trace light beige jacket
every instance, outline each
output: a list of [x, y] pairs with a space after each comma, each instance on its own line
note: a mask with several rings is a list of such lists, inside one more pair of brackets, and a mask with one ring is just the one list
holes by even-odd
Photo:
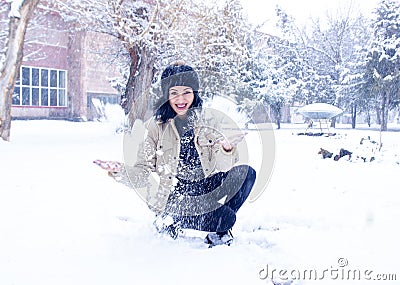
[[[163, 212], [170, 194], [177, 182], [176, 178], [179, 159], [180, 147], [180, 138], [173, 119], [163, 123], [153, 117], [145, 123], [146, 129], [146, 134], [137, 154], [137, 159], [135, 165], [125, 165], [126, 172], [131, 184], [139, 194], [147, 203], [150, 208], [157, 213]], [[227, 129], [235, 126], [234, 122], [228, 117], [217, 111], [207, 109], [197, 113], [197, 117], [194, 127], [194, 136], [195, 146], [200, 158], [201, 164], [205, 178], [217, 172], [225, 172], [232, 168], [235, 163], [239, 160], [238, 150], [235, 148], [227, 153], [216, 140], [225, 138], [223, 126]], [[155, 190], [149, 182], [149, 177], [155, 177], [150, 173], [156, 173], [159, 178], [158, 186]]]

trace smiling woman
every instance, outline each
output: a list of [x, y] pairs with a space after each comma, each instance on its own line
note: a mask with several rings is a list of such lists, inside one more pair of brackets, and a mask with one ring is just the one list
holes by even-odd
[[[95, 161], [99, 166], [112, 172], [112, 176], [125, 181], [125, 175], [129, 178], [130, 184], [156, 214], [154, 225], [160, 233], [166, 233], [175, 239], [183, 229], [189, 229], [209, 232], [203, 241], [210, 246], [232, 243], [233, 238], [230, 232], [236, 221], [236, 214], [249, 196], [255, 182], [256, 172], [252, 167], [246, 164], [239, 165], [239, 150], [237, 146], [244, 138], [244, 134], [233, 136], [227, 136], [226, 129], [234, 129], [238, 126], [226, 115], [214, 109], [203, 107], [199, 92], [200, 81], [196, 71], [191, 67], [183, 63], [177, 63], [166, 67], [161, 76], [162, 102], [156, 111], [155, 115], [145, 123], [146, 134], [137, 151], [137, 161], [133, 164], [118, 165]], [[150, 188], [152, 174], [158, 177], [155, 189]]]

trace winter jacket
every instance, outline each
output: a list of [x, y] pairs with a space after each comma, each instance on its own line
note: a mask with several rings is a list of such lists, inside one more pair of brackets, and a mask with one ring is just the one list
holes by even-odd
[[[168, 198], [177, 183], [177, 171], [181, 144], [179, 134], [173, 119], [171, 119], [164, 124], [153, 117], [145, 123], [147, 132], [143, 142], [140, 146], [138, 151], [136, 163], [133, 165], [125, 165], [126, 173], [130, 180], [131, 185], [138, 191], [140, 196], [145, 199], [151, 209], [157, 213], [160, 213], [164, 211]], [[232, 168], [239, 159], [238, 153], [235, 147], [230, 151], [225, 151], [217, 141], [224, 138], [224, 130], [223, 126], [228, 129], [234, 126], [234, 122], [226, 116], [214, 110], [206, 109], [201, 111], [196, 111], [196, 118], [194, 122], [194, 136], [195, 146], [200, 158], [202, 169], [204, 173], [204, 177], [208, 177], [213, 174], [219, 172], [225, 172]], [[158, 187], [154, 189], [148, 178], [152, 173], [156, 173]]]

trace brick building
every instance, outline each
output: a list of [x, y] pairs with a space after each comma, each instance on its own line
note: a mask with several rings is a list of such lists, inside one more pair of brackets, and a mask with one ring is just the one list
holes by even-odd
[[39, 118], [81, 120], [91, 119], [95, 116], [94, 107], [91, 98], [99, 98], [102, 102], [119, 103], [120, 97], [118, 93], [108, 82], [108, 77], [118, 77], [119, 75], [114, 66], [110, 64], [106, 64], [99, 59], [94, 50], [103, 50], [112, 40], [105, 35], [91, 32], [69, 32], [67, 26], [58, 14], [50, 13], [45, 16], [41, 15], [39, 19], [31, 19], [35, 24], [27, 30], [24, 47], [24, 56], [18, 79], [15, 86], [12, 102], [12, 118]]

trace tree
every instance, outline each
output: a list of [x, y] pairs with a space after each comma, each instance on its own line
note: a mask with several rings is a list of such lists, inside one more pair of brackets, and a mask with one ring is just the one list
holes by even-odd
[[[354, 79], [362, 80], [361, 71], [359, 63], [364, 61], [359, 51], [364, 49], [369, 41], [368, 29], [365, 24], [366, 20], [356, 9], [351, 1], [347, 6], [337, 10], [335, 13], [327, 13], [324, 23], [320, 20], [314, 22], [312, 41], [312, 47], [315, 51], [315, 67], [319, 75], [328, 77], [331, 81], [327, 81], [326, 88], [331, 89], [330, 96], [326, 102], [332, 104], [337, 105], [342, 108], [350, 110], [352, 114], [352, 121], [354, 128], [357, 111], [357, 98], [362, 96], [362, 91]], [[335, 123], [333, 119], [332, 123], [333, 127]]]
[[361, 16], [356, 18], [350, 34], [352, 41], [354, 51], [343, 66], [339, 79], [341, 83], [338, 89], [338, 101], [343, 108], [349, 110], [351, 114], [352, 129], [356, 127], [357, 114], [365, 113], [368, 125], [371, 124], [370, 112], [374, 109], [375, 103], [374, 99], [370, 97], [370, 86], [368, 86], [368, 79], [366, 76], [366, 61], [368, 46], [370, 45], [371, 37], [370, 21], [363, 16]]
[[272, 39], [271, 43], [274, 50], [273, 63], [274, 68], [280, 70], [280, 75], [277, 80], [286, 91], [281, 93], [285, 95], [287, 102], [294, 103], [294, 102], [306, 104], [321, 102], [331, 103], [335, 101], [335, 92], [332, 87], [333, 83], [331, 77], [327, 74], [321, 71], [319, 60], [320, 55], [316, 54], [321, 50], [314, 44], [314, 38], [309, 36], [305, 28], [300, 29], [296, 24], [293, 18], [282, 9], [277, 6], [276, 11], [278, 18], [278, 27], [282, 33], [281, 37]]
[[246, 87], [245, 79], [250, 59], [249, 53], [250, 29], [239, 1], [228, 1], [220, 8], [217, 3], [206, 3], [195, 1], [185, 1], [181, 0], [165, 1], [89, 0], [73, 0], [69, 1], [57, 0], [61, 15], [78, 30], [88, 30], [107, 34], [114, 37], [118, 46], [122, 48], [123, 54], [118, 56], [128, 59], [122, 63], [128, 63], [129, 69], [125, 67], [121, 68], [126, 75], [126, 83], [124, 88], [119, 89], [123, 91], [122, 98], [122, 104], [126, 112], [130, 114], [130, 125], [136, 118], [143, 119], [149, 105], [157, 99], [152, 91], [152, 87], [158, 88], [160, 83], [156, 80], [162, 67], [170, 63], [172, 59], [182, 59], [189, 62], [198, 69], [204, 82], [203, 87], [204, 94], [215, 94], [223, 90], [228, 96], [232, 93], [242, 94]]
[[173, 32], [177, 30], [181, 20], [183, 5], [183, 0], [163, 1], [158, 0], [152, 1], [98, 0], [74, 0], [68, 1], [56, 0], [57, 6], [62, 16], [75, 30], [92, 31], [113, 36], [117, 44], [123, 47], [124, 52], [123, 56], [129, 60], [129, 67], [125, 87], [121, 96], [121, 104], [129, 118], [129, 125], [132, 126], [135, 119], [144, 119], [151, 98], [151, 87], [160, 55], [165, 55], [164, 49], [173, 47]]
[[31, 16], [38, 4], [40, 0], [15, 0], [10, 2], [9, 7], [9, 19], [8, 34], [4, 59], [4, 63], [0, 68], [0, 136], [3, 140], [10, 141], [11, 119], [11, 115], [12, 95], [14, 91], [14, 87], [17, 76], [23, 57], [23, 46], [26, 30]]
[[400, 46], [400, 5], [397, 1], [389, 0], [381, 0], [374, 13], [376, 15], [372, 25], [373, 33], [373, 39], [367, 56], [366, 73], [367, 83], [370, 87], [371, 96], [375, 96], [381, 105], [377, 109], [380, 115], [381, 131], [387, 131], [388, 117], [389, 110], [399, 105], [400, 81], [400, 56], [399, 52]]
[[267, 44], [273, 50], [267, 57], [264, 70], [263, 97], [270, 107], [273, 117], [279, 129], [281, 123], [283, 107], [287, 104], [298, 103], [312, 103], [315, 97], [314, 90], [318, 81], [314, 80], [315, 76], [315, 72], [312, 65], [308, 61], [306, 45], [307, 40], [303, 31], [297, 27], [293, 18], [277, 5], [276, 12], [278, 18], [277, 27], [281, 33], [279, 37], [270, 36]]
[[241, 102], [244, 98], [250, 95], [245, 93], [249, 91], [246, 81], [249, 77], [248, 71], [251, 63], [251, 39], [253, 32], [239, 0], [226, 0], [220, 8], [216, 3], [209, 5], [199, 5], [198, 13], [194, 18], [196, 22], [196, 27], [195, 34], [191, 34], [192, 38], [198, 39], [199, 49], [194, 51], [192, 55], [197, 62], [201, 76], [204, 80], [203, 85], [205, 96], [210, 97], [216, 94], [221, 94], [233, 97], [237, 102]]
[[[365, 24], [366, 20], [351, 4], [333, 13], [327, 13], [325, 18], [311, 19], [311, 25], [306, 28], [299, 28], [292, 17], [279, 7], [275, 8], [278, 17], [277, 26], [281, 34], [279, 38], [272, 38], [271, 43], [274, 51], [273, 62], [275, 69], [281, 69], [281, 74], [277, 82], [287, 82], [281, 86], [286, 90], [286, 98], [293, 102], [308, 104], [318, 102], [322, 102], [340, 106], [352, 110], [353, 120], [354, 127], [357, 113], [357, 104], [366, 102], [364, 94], [366, 89], [363, 84], [366, 80], [364, 75], [365, 67], [365, 52], [370, 40], [369, 31]], [[333, 127], [335, 122], [331, 121]]]

